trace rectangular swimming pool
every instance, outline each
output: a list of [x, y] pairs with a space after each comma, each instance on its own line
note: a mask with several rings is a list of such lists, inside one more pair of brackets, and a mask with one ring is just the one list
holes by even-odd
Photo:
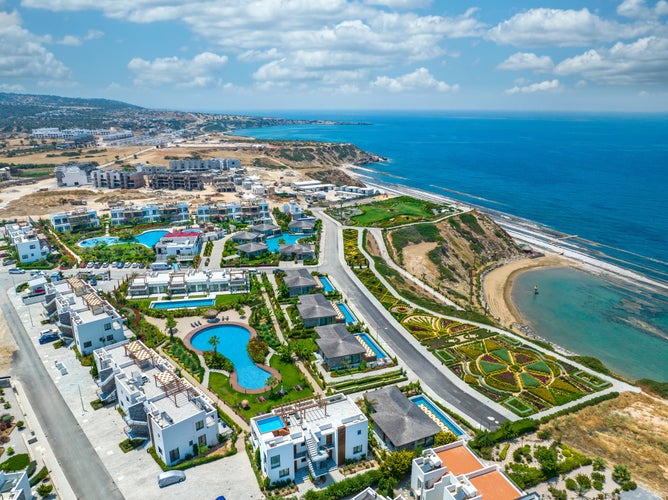
[[439, 408], [426, 397], [422, 394], [408, 398], [415, 404], [428, 410], [446, 426], [455, 436], [460, 437], [466, 435], [463, 429], [460, 427], [452, 420]]
[[318, 280], [322, 283], [323, 287], [323, 291], [326, 293], [330, 293], [335, 291], [335, 289], [327, 277], [321, 276], [319, 276]]
[[160, 309], [164, 310], [169, 309], [194, 308], [213, 306], [215, 303], [215, 298], [208, 298], [204, 299], [188, 299], [180, 300], [158, 301], [152, 302], [150, 308], [155, 309]]
[[345, 318], [346, 325], [347, 324], [352, 324], [357, 323], [357, 320], [345, 303], [338, 303], [337, 306]]
[[370, 336], [363, 332], [355, 335], [359, 337], [367, 344], [376, 355], [376, 358], [379, 360], [388, 358], [388, 356], [377, 344]]
[[285, 424], [280, 416], [275, 415], [261, 420], [256, 421], [256, 424], [260, 433], [264, 434], [265, 433], [284, 428]]

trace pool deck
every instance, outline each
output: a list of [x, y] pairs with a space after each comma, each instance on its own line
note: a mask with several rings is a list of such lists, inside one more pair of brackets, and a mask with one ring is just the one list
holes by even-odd
[[[230, 321], [225, 321], [212, 324], [208, 323], [203, 324], [190, 331], [182, 340], [187, 348], [201, 356], [205, 355], [203, 351], [194, 348], [191, 343], [192, 337], [203, 330], [211, 327], [229, 325], [242, 327], [246, 329], [250, 332], [250, 339], [257, 338], [257, 331], [245, 323]], [[268, 391], [272, 387], [266, 386], [255, 389], [250, 389], [240, 386], [238, 382], [236, 370], [230, 373], [230, 383], [233, 389], [238, 392], [248, 394], [259, 394]], [[258, 363], [253, 363], [258, 367], [270, 373], [276, 380], [281, 381], [281, 374], [275, 369], [266, 365]]]

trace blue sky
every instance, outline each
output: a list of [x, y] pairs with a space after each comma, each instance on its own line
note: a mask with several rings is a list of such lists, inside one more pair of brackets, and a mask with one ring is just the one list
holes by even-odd
[[233, 111], [310, 109], [437, 109], [668, 111], [668, 0], [625, 0], [571, 1], [527, 0], [509, 3], [497, 0], [462, 1], [426, 0], [79, 0], [0, 0], [0, 91], [111, 98], [149, 107], [226, 112]]

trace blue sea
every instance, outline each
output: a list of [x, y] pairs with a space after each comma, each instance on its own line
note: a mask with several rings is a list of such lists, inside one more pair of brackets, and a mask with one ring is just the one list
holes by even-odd
[[[374, 172], [363, 171], [377, 180], [419, 188], [492, 210], [531, 220], [560, 236], [569, 234], [568, 244], [613, 263], [668, 284], [668, 115], [468, 112], [434, 113], [341, 113], [312, 112], [284, 115], [288, 118], [323, 119], [354, 124], [283, 126], [237, 132], [262, 139], [304, 139], [353, 143], [363, 149], [388, 158], [387, 162], [367, 166]], [[649, 293], [586, 276], [588, 286], [569, 288], [575, 277], [569, 270], [531, 272], [531, 281], [547, 280], [592, 306], [568, 317], [568, 327], [550, 328], [555, 315], [566, 317], [565, 305], [556, 302], [544, 310], [536, 310], [534, 302], [517, 304], [524, 317], [541, 336], [572, 350], [606, 359], [611, 368], [632, 378], [648, 377], [648, 369], [638, 370], [614, 356], [604, 356], [606, 333], [624, 324], [629, 342], [643, 344], [642, 339], [654, 339], [646, 345], [668, 359], [668, 298], [664, 292]], [[643, 358], [642, 350], [634, 355], [634, 365], [652, 365], [651, 357]], [[649, 370], [655, 379], [668, 380], [665, 367]], [[577, 345], [568, 341], [573, 332], [582, 332]], [[593, 329], [602, 333], [596, 340], [586, 340]], [[607, 300], [587, 302], [587, 298], [601, 295]]]

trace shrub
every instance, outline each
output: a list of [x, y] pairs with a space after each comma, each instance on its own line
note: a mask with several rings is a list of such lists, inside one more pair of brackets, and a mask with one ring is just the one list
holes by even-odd
[[48, 470], [46, 467], [42, 467], [38, 473], [32, 477], [30, 479], [29, 483], [31, 487], [35, 486], [36, 485], [45, 479], [48, 475]]
[[552, 486], [551, 485], [548, 489], [549, 492], [555, 500], [566, 500], [568, 499], [568, 495], [566, 491], [564, 490], [559, 490]]
[[322, 491], [310, 490], [303, 496], [304, 500], [335, 500], [349, 496], [359, 492], [379, 481], [381, 477], [381, 473], [375, 469], [370, 471], [345, 479], [336, 483], [332, 484]]
[[502, 461], [506, 459], [507, 454], [510, 444], [511, 443], [506, 443], [502, 449], [499, 455], [499, 460]]
[[22, 429], [23, 429], [25, 425], [24, 423], [25, 422], [21, 420], [16, 423], [17, 428]]
[[51, 493], [53, 489], [53, 485], [51, 484], [43, 484], [38, 487], [36, 491], [39, 496], [43, 498], [44, 498], [48, 497]]
[[625, 483], [631, 481], [631, 476], [630, 472], [626, 466], [622, 465], [615, 465], [612, 475], [612, 479], [619, 484], [623, 485]]
[[573, 491], [577, 491], [578, 487], [578, 485], [576, 481], [572, 478], [567, 478], [565, 482], [565, 485], [567, 489]]
[[14, 455], [15, 451], [13, 447], [9, 446], [7, 450], [7, 454], [10, 456]]
[[604, 486], [602, 481], [598, 480], [594, 480], [592, 483], [593, 487], [598, 491], [602, 491]]
[[26, 472], [28, 476], [28, 477], [32, 477], [36, 470], [37, 462], [33, 460], [28, 465]]

